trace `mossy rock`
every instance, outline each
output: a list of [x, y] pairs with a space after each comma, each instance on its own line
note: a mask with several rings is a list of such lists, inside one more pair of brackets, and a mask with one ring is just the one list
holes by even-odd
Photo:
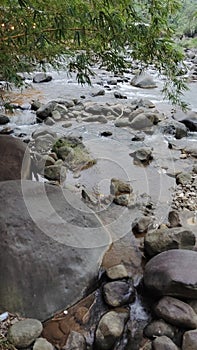
[[89, 152], [86, 148], [82, 142], [80, 138], [69, 136], [68, 137], [64, 137], [57, 140], [53, 146], [52, 151], [56, 153], [59, 159], [62, 159], [67, 167], [68, 168], [73, 171], [78, 171], [86, 169], [92, 166], [96, 163], [96, 160], [92, 158]]

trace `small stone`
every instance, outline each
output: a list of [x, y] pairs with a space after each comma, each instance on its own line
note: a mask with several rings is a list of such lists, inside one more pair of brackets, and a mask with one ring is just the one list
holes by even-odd
[[9, 123], [10, 119], [6, 116], [4, 115], [0, 115], [0, 125], [3, 125]]
[[128, 317], [128, 312], [127, 310], [123, 310], [120, 312], [110, 311], [103, 315], [100, 320], [96, 331], [95, 340], [95, 344], [97, 349], [102, 350], [109, 350], [113, 349], [115, 344], [119, 339], [123, 333], [124, 329], [125, 322], [127, 321]]
[[73, 331], [71, 331], [68, 337], [66, 344], [62, 349], [63, 350], [86, 350], [86, 343], [85, 339], [83, 335], [77, 332]]
[[164, 320], [160, 319], [162, 320], [157, 320], [153, 321], [145, 327], [144, 331], [144, 335], [149, 338], [152, 339], [153, 339], [158, 336], [162, 336], [164, 335], [172, 339], [175, 335], [175, 330], [177, 329], [173, 326], [167, 323]]
[[196, 350], [197, 348], [197, 329], [193, 330], [191, 330], [184, 333], [183, 338], [182, 346], [182, 350]]
[[52, 80], [52, 76], [48, 75], [45, 73], [39, 73], [35, 75], [33, 79], [34, 84], [35, 83], [39, 83], [48, 82]]
[[133, 287], [130, 283], [122, 281], [113, 281], [115, 282], [110, 282], [105, 284], [103, 288], [103, 292], [104, 298], [107, 304], [111, 306], [116, 307], [121, 306], [130, 302], [134, 301], [135, 297], [135, 292]]
[[112, 280], [120, 279], [125, 278], [129, 277], [128, 276], [128, 273], [124, 265], [122, 264], [118, 264], [120, 265], [116, 265], [106, 269], [106, 273], [108, 277]]
[[103, 89], [100, 90], [94, 93], [92, 93], [92, 97], [102, 96], [105, 95], [105, 90]]
[[72, 126], [72, 123], [68, 121], [69, 122], [66, 122], [63, 124], [62, 125], [63, 128], [68, 128]]
[[52, 350], [54, 349], [53, 345], [44, 338], [40, 337], [41, 338], [37, 338], [34, 344], [33, 349], [34, 350]]
[[48, 117], [44, 122], [46, 125], [51, 126], [55, 124], [55, 122], [53, 118], [52, 117]]
[[132, 229], [133, 233], [137, 235], [138, 234], [142, 234], [147, 232], [152, 222], [152, 218], [147, 216], [142, 216], [141, 218], [137, 218], [133, 221], [132, 225]]
[[35, 319], [24, 319], [26, 320], [19, 321], [14, 324], [9, 328], [7, 337], [9, 342], [13, 343], [12, 344], [18, 348], [25, 348], [32, 344], [35, 340], [35, 339], [39, 337], [43, 329], [42, 323], [39, 321]]
[[169, 338], [166, 336], [160, 336], [162, 337], [157, 337], [152, 343], [152, 349], [155, 350], [179, 350], [175, 343]]
[[52, 180], [56, 180], [60, 182], [63, 182], [66, 178], [67, 171], [65, 167], [56, 164], [54, 165], [53, 165], [45, 167], [44, 171], [44, 175], [47, 179]]

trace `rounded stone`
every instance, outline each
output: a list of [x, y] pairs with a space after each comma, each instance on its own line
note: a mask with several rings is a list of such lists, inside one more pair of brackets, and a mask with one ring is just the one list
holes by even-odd
[[120, 306], [130, 302], [134, 300], [135, 296], [135, 292], [134, 289], [131, 284], [123, 281], [113, 281], [115, 282], [110, 282], [105, 284], [103, 288], [103, 290], [104, 298], [107, 304], [114, 307]]
[[35, 339], [39, 337], [43, 329], [42, 323], [38, 320], [34, 319], [26, 319], [21, 321], [17, 322], [10, 327], [8, 333], [7, 337], [9, 341], [10, 342], [15, 346], [19, 348], [23, 348], [27, 347], [32, 344], [35, 340]]
[[52, 350], [54, 349], [53, 345], [44, 338], [40, 337], [41, 338], [37, 338], [34, 344], [33, 349], [34, 350]]
[[4, 115], [0, 115], [0, 125], [2, 125], [6, 124], [11, 120], [6, 116]]

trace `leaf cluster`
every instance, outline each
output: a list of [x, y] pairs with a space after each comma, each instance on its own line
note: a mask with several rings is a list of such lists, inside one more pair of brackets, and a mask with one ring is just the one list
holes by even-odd
[[176, 14], [182, 2], [178, 0], [69, 0], [47, 0], [3, 0], [1, 5], [0, 24], [0, 73], [1, 77], [16, 84], [20, 84], [20, 78], [17, 73], [21, 71], [28, 71], [34, 68], [35, 64], [47, 62], [56, 67], [64, 66], [69, 71], [76, 71], [78, 81], [82, 83], [91, 83], [91, 66], [97, 62], [112, 71], [123, 71], [127, 65], [128, 56], [141, 61], [146, 65], [154, 64], [160, 73], [165, 74], [171, 90], [170, 98], [176, 96], [173, 100], [180, 104], [178, 96], [181, 90], [185, 86], [179, 75], [178, 63], [182, 61], [183, 56], [180, 50], [179, 51], [173, 41], [174, 27], [171, 18]]

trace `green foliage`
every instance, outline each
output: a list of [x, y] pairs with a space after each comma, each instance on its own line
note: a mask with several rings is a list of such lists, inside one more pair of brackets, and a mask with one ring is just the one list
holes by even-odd
[[176, 30], [179, 35], [183, 35], [191, 37], [197, 34], [197, 1], [195, 0], [183, 0], [181, 1], [182, 5], [179, 12], [175, 18], [174, 17], [173, 21], [176, 26]]
[[179, 9], [181, 1], [177, 0], [69, 0], [50, 0], [46, 1], [42, 0], [3, 0], [1, 5], [0, 24], [0, 41], [1, 45], [0, 62], [0, 73], [2, 77], [17, 84], [21, 83], [17, 72], [31, 70], [37, 62], [48, 62], [56, 68], [62, 66], [71, 71], [76, 71], [79, 83], [90, 83], [91, 65], [98, 63], [113, 71], [123, 71], [127, 64], [125, 57], [129, 55], [141, 61], [146, 65], [154, 64], [159, 72], [167, 75], [167, 84], [170, 88], [170, 93], [166, 92], [173, 102], [181, 104], [178, 98], [180, 91], [186, 87], [181, 78], [178, 64], [183, 58], [182, 52], [175, 47], [173, 39], [174, 26], [171, 19]]

